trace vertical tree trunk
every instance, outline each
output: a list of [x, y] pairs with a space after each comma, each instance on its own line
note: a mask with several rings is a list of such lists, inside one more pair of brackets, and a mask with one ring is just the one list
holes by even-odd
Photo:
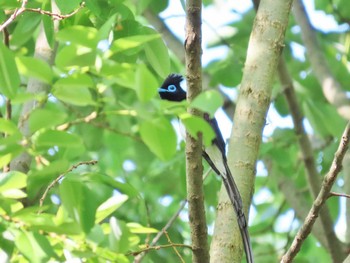
[[[187, 185], [187, 195], [189, 207], [189, 211], [191, 234], [193, 253], [193, 258], [192, 262], [197, 263], [204, 263], [209, 262], [209, 253], [207, 239], [207, 226], [205, 217], [204, 200], [202, 173], [203, 175], [202, 158], [202, 140], [200, 135], [197, 140], [188, 134], [186, 135], [186, 163]], [[185, 43], [186, 61], [187, 83], [188, 89], [186, 98], [190, 101], [200, 93], [202, 88], [201, 83], [202, 79], [201, 75], [201, 8], [202, 2], [199, 0], [188, 0], [186, 3], [186, 38]], [[189, 112], [194, 115], [200, 115], [200, 112], [189, 108]]]
[[[229, 164], [234, 177], [240, 190], [244, 205], [244, 212], [248, 215], [251, 198], [254, 189], [255, 169], [263, 128], [265, 124], [265, 118], [270, 103], [270, 99], [273, 80], [281, 52], [284, 45], [284, 37], [287, 26], [292, 0], [262, 0], [255, 20], [249, 43], [241, 87], [234, 117], [234, 126], [230, 140], [229, 151]], [[234, 214], [229, 207], [226, 196], [221, 195], [214, 231], [213, 240], [211, 246], [211, 262], [241, 262], [242, 253], [243, 249], [239, 234], [239, 231]]]

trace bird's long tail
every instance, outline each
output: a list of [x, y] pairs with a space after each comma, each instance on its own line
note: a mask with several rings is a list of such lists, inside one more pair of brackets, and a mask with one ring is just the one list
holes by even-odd
[[252, 249], [249, 236], [248, 229], [247, 221], [243, 211], [243, 205], [241, 197], [239, 191], [233, 178], [229, 168], [226, 162], [224, 162], [225, 169], [226, 171], [226, 175], [221, 175], [222, 178], [229, 197], [235, 210], [239, 227], [243, 242], [245, 252], [248, 263], [254, 263]]

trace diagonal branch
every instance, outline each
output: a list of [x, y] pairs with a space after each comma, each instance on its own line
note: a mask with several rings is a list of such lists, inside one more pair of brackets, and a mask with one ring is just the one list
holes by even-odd
[[315, 199], [307, 217], [306, 218], [302, 226], [295, 237], [290, 248], [283, 257], [281, 261], [284, 263], [291, 262], [297, 254], [301, 247], [303, 243], [306, 239], [310, 233], [315, 222], [319, 214], [321, 209], [325, 203], [329, 196], [332, 187], [335, 181], [337, 176], [342, 168], [342, 161], [348, 148], [350, 133], [350, 121], [346, 127], [344, 131], [330, 169], [326, 176], [324, 178], [321, 189], [316, 199]]
[[14, 13], [2, 24], [0, 26], [0, 32], [2, 31], [10, 24], [16, 19], [16, 17], [23, 13], [26, 9], [26, 7], [25, 7], [28, 1], [29, 0], [22, 0], [22, 3], [20, 8], [15, 9]]
[[[282, 56], [279, 63], [278, 72], [280, 81], [285, 91], [285, 96], [289, 107], [298, 141], [306, 171], [307, 179], [313, 198], [315, 199], [321, 187], [320, 176], [317, 170], [312, 148], [311, 143], [307, 135], [302, 122], [304, 117], [298, 104], [292, 80], [290, 76], [283, 57]], [[324, 206], [320, 213], [320, 221], [324, 235], [322, 240], [326, 241], [326, 246], [329, 250], [334, 261], [339, 262], [342, 257], [341, 244], [335, 234], [333, 227], [333, 222], [327, 206]]]

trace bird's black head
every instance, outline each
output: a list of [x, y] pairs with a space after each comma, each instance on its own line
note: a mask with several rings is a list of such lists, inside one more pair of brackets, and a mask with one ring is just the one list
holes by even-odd
[[182, 76], [178, 74], [170, 74], [165, 80], [162, 85], [158, 90], [159, 96], [160, 94], [161, 99], [163, 99], [171, 101], [182, 101], [186, 99], [186, 92], [181, 88], [180, 84], [183, 80]]

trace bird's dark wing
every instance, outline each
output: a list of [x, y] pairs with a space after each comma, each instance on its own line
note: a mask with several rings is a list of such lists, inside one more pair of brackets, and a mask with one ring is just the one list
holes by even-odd
[[216, 136], [212, 143], [211, 147], [206, 147], [203, 152], [203, 156], [204, 158], [215, 172], [222, 177], [223, 182], [230, 200], [234, 208], [236, 214], [239, 227], [243, 242], [244, 248], [248, 263], [253, 263], [253, 257], [246, 218], [243, 211], [243, 205], [241, 197], [239, 191], [228, 166], [225, 151], [225, 143], [215, 118], [210, 118], [208, 114], [204, 114], [204, 118], [211, 126], [215, 132]]

